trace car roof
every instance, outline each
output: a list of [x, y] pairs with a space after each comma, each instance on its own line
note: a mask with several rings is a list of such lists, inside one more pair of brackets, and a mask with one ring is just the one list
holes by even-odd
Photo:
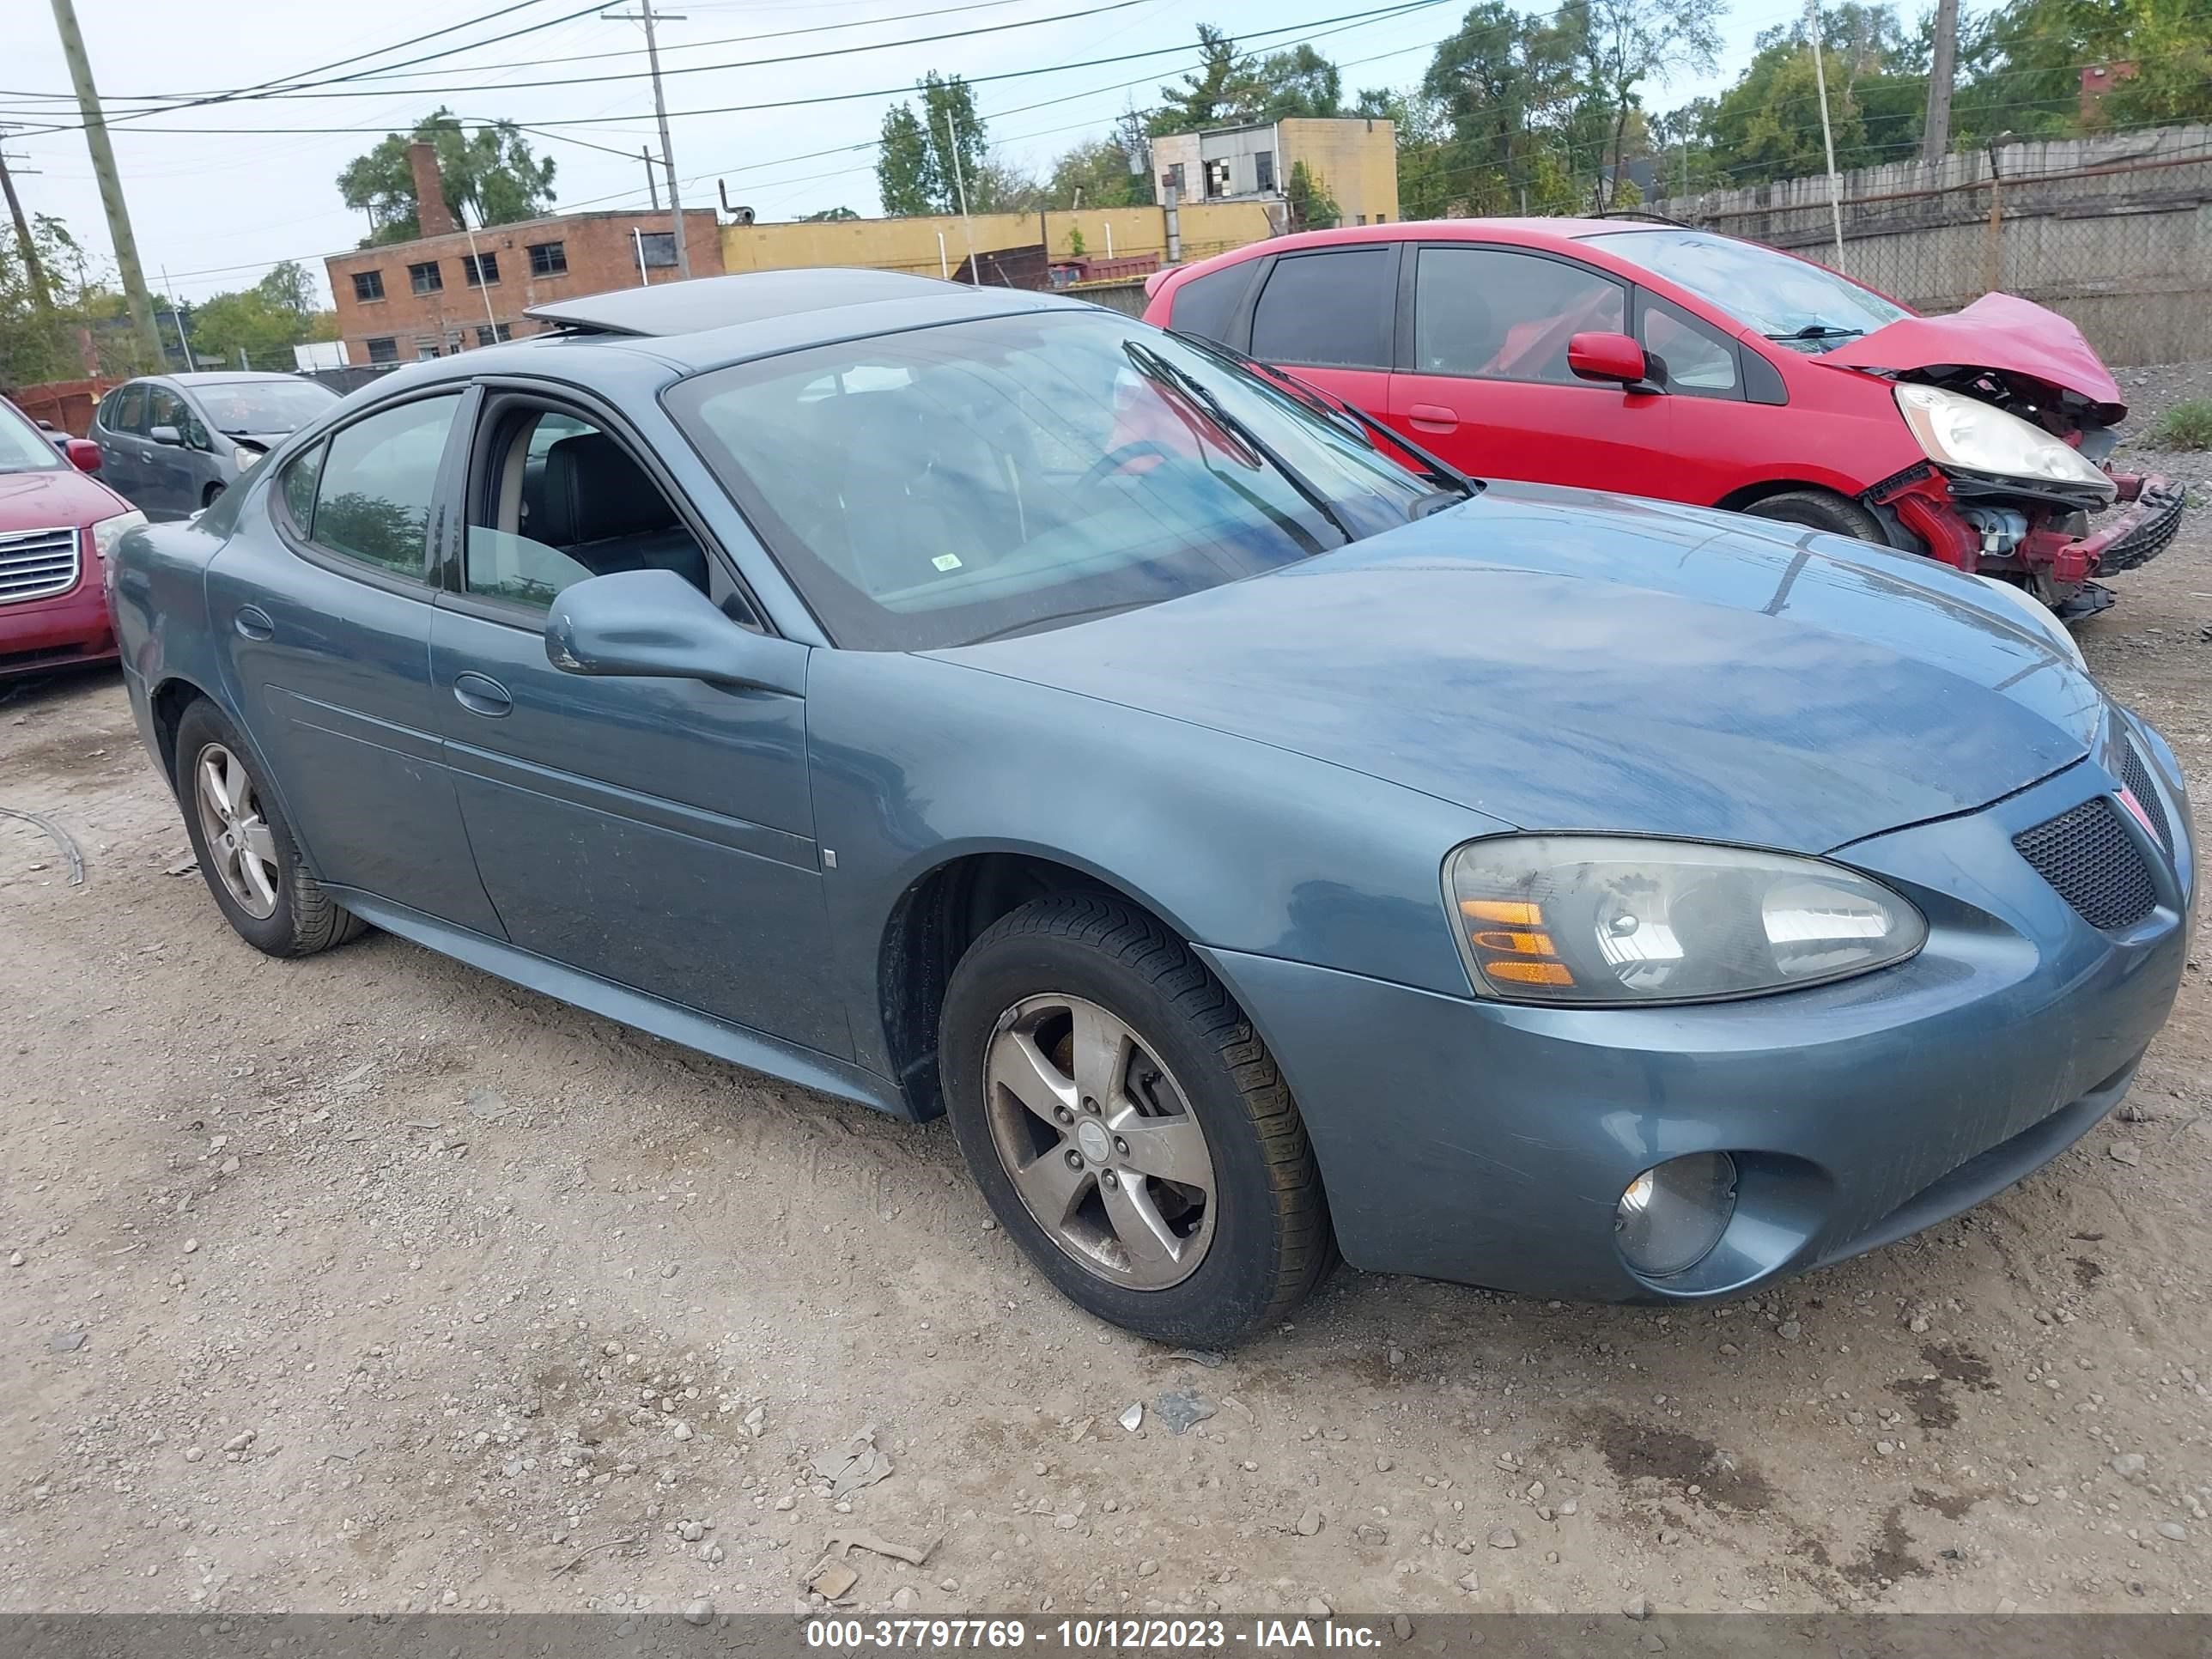
[[631, 347], [689, 373], [815, 344], [984, 318], [1045, 310], [1096, 313], [1090, 302], [1026, 290], [967, 285], [924, 276], [858, 268], [827, 267], [752, 272], [618, 290], [531, 307], [526, 315], [553, 325], [555, 332], [441, 361], [485, 363], [492, 352], [519, 356], [562, 341]]

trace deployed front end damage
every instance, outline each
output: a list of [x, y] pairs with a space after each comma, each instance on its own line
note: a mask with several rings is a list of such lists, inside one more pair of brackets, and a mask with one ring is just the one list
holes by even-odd
[[2137, 568], [2163, 550], [2178, 530], [2186, 493], [2160, 477], [2114, 471], [2108, 462], [2127, 408], [2110, 373], [2072, 324], [2045, 308], [2006, 295], [1990, 295], [1952, 316], [1905, 318], [1819, 356], [1824, 365], [1881, 374], [1894, 381], [1899, 410], [1928, 459], [1874, 484], [1863, 499], [1890, 524], [1955, 568], [2019, 582], [2069, 619], [2106, 608], [2113, 596], [2092, 579]]

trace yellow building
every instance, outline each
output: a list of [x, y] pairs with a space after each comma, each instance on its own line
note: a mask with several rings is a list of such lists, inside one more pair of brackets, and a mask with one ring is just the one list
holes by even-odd
[[1266, 207], [1279, 232], [1300, 228], [1290, 225], [1287, 192], [1294, 170], [1303, 164], [1316, 191], [1336, 203], [1345, 226], [1395, 222], [1400, 216], [1394, 124], [1387, 120], [1360, 118], [1301, 118], [1164, 136], [1152, 140], [1152, 170], [1164, 192], [1171, 184], [1188, 214], [1203, 205], [1255, 204]]
[[[723, 269], [729, 272], [821, 266], [862, 266], [943, 276], [960, 268], [969, 254], [1044, 244], [1051, 260], [1151, 258], [1163, 265], [1170, 262], [1169, 215], [1164, 208], [1154, 206], [1014, 214], [960, 215], [725, 226], [721, 231]], [[1275, 232], [1275, 222], [1261, 201], [1183, 204], [1177, 212], [1180, 258], [1187, 263], [1265, 239]]]

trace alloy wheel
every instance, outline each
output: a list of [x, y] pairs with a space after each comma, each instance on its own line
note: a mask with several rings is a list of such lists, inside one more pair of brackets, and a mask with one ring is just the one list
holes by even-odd
[[1000, 1016], [986, 1056], [986, 1113], [994, 1148], [1025, 1207], [1059, 1249], [1100, 1279], [1133, 1289], [1162, 1291], [1196, 1271], [1212, 1240], [1217, 1206], [1215, 1171], [1204, 1133], [1186, 1096], [1131, 1025], [1093, 1001], [1065, 994], [1026, 997]]
[[195, 766], [195, 800], [209, 857], [227, 893], [250, 917], [263, 921], [274, 914], [277, 905], [279, 874], [274, 837], [260, 807], [253, 778], [243, 761], [224, 744], [212, 742], [201, 750]]

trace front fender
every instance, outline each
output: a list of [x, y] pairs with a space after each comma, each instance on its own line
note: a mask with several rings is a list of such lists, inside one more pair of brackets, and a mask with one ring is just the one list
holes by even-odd
[[1013, 852], [1064, 864], [1128, 894], [1194, 944], [1322, 965], [1449, 994], [1468, 994], [1467, 975], [1441, 903], [1441, 861], [1460, 842], [1510, 827], [1488, 816], [1370, 776], [1192, 724], [936, 659], [896, 653], [818, 652], [809, 684], [809, 757], [833, 950], [861, 1063], [890, 1069], [878, 989], [881, 943], [902, 897], [934, 868], [971, 852]]

